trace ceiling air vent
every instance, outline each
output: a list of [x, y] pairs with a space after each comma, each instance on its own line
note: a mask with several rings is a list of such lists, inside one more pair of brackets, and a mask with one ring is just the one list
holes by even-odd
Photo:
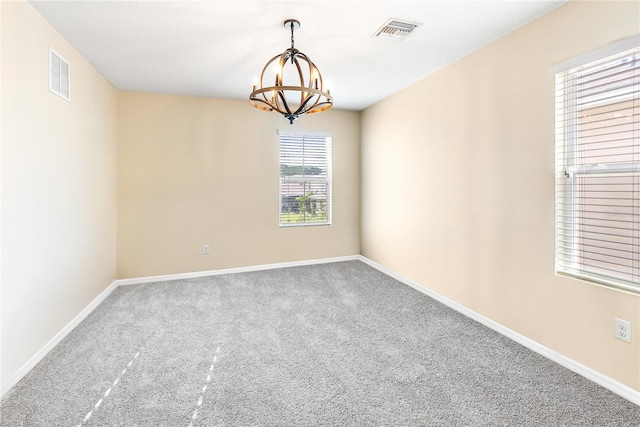
[[50, 64], [49, 71], [49, 90], [53, 93], [68, 101], [70, 100], [70, 68], [69, 63], [65, 60], [52, 49], [50, 47], [49, 64]]
[[405, 21], [391, 18], [376, 31], [373, 35], [374, 37], [398, 41], [402, 41], [412, 33], [418, 26], [422, 25], [421, 23]]

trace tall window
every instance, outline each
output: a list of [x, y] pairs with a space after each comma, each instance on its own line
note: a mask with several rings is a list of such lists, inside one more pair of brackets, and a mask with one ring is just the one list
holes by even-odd
[[279, 136], [280, 152], [280, 226], [321, 225], [330, 224], [331, 216], [331, 149], [332, 137], [324, 135], [318, 135], [296, 134], [280, 132]]
[[634, 292], [640, 292], [640, 37], [634, 37], [589, 55], [587, 60], [571, 61], [555, 73], [556, 85], [556, 272], [562, 274]]

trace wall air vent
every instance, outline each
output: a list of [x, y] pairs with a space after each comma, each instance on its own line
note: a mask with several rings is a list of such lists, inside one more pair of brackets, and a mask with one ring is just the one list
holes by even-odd
[[398, 19], [391, 18], [376, 31], [373, 35], [373, 37], [397, 41], [402, 41], [412, 33], [418, 26], [422, 25], [421, 23], [398, 20]]
[[65, 60], [52, 49], [50, 47], [49, 52], [49, 90], [53, 93], [70, 102], [70, 68], [69, 63]]

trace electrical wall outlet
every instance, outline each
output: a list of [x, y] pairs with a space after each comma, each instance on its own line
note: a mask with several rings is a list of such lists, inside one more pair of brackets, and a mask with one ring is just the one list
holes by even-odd
[[203, 245], [202, 250], [202, 254], [205, 255], [209, 254], [209, 245], [205, 245], [207, 244]]
[[627, 342], [631, 343], [631, 323], [622, 319], [614, 318], [614, 337]]

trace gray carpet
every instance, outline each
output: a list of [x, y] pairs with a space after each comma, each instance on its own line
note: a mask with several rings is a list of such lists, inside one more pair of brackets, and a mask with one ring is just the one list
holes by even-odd
[[0, 402], [1, 426], [276, 426], [334, 426], [357, 425], [410, 426], [639, 426], [640, 408], [576, 374], [548, 360], [360, 262], [347, 262], [121, 287], [117, 289]]

